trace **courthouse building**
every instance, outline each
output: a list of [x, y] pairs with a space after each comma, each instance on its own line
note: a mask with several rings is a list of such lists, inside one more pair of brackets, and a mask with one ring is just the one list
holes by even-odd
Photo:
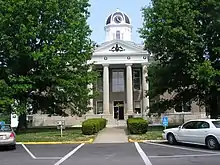
[[[129, 115], [146, 116], [149, 110], [149, 98], [144, 95], [149, 88], [149, 85], [146, 79], [148, 73], [147, 68], [153, 57], [148, 52], [144, 50], [144, 45], [134, 43], [132, 40], [132, 22], [128, 15], [121, 11], [117, 10], [108, 16], [106, 19], [104, 28], [105, 32], [105, 41], [95, 48], [92, 58], [88, 63], [94, 63], [94, 69], [98, 71], [99, 77], [96, 83], [87, 85], [94, 90], [90, 92], [99, 91], [99, 97], [90, 100], [90, 105], [91, 110], [85, 115], [81, 117], [73, 116], [64, 117], [66, 125], [80, 125], [85, 119], [97, 117], [98, 118], [102, 117], [107, 119], [109, 125], [115, 125], [119, 121], [123, 124], [127, 124], [125, 122]], [[186, 106], [181, 106], [167, 111], [165, 115], [169, 115], [169, 122], [174, 123], [179, 123], [185, 120], [205, 117], [205, 109], [192, 102]], [[62, 118], [59, 116], [49, 116], [45, 114], [33, 114], [33, 126], [43, 126], [56, 125], [56, 121]], [[152, 116], [151, 119], [156, 123], [160, 123], [161, 117]], [[166, 94], [162, 97], [171, 97], [171, 95]]]

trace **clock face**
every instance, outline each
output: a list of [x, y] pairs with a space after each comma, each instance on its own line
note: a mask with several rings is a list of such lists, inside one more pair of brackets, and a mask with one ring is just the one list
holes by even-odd
[[122, 17], [118, 15], [117, 14], [114, 18], [114, 22], [117, 23], [121, 23], [122, 21]]

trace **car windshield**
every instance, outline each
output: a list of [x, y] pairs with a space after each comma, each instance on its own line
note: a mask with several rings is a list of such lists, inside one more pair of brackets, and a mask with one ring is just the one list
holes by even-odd
[[216, 128], [220, 128], [220, 120], [216, 121], [212, 121], [212, 122], [215, 126]]
[[12, 130], [10, 126], [11, 125], [0, 125], [0, 132], [4, 132], [11, 131]]

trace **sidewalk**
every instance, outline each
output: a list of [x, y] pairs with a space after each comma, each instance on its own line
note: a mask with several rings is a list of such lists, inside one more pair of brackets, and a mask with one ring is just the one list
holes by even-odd
[[111, 128], [105, 128], [104, 130], [100, 131], [98, 135], [94, 141], [94, 143], [124, 143], [128, 142], [127, 136], [125, 130], [126, 132], [126, 128], [124, 127], [115, 127]]

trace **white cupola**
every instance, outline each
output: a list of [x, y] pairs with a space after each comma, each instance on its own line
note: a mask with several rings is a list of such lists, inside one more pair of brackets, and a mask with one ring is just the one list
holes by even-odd
[[105, 27], [106, 41], [117, 40], [131, 41], [132, 33], [132, 27], [130, 18], [124, 13], [118, 10], [117, 8], [117, 11], [111, 14], [107, 17]]

